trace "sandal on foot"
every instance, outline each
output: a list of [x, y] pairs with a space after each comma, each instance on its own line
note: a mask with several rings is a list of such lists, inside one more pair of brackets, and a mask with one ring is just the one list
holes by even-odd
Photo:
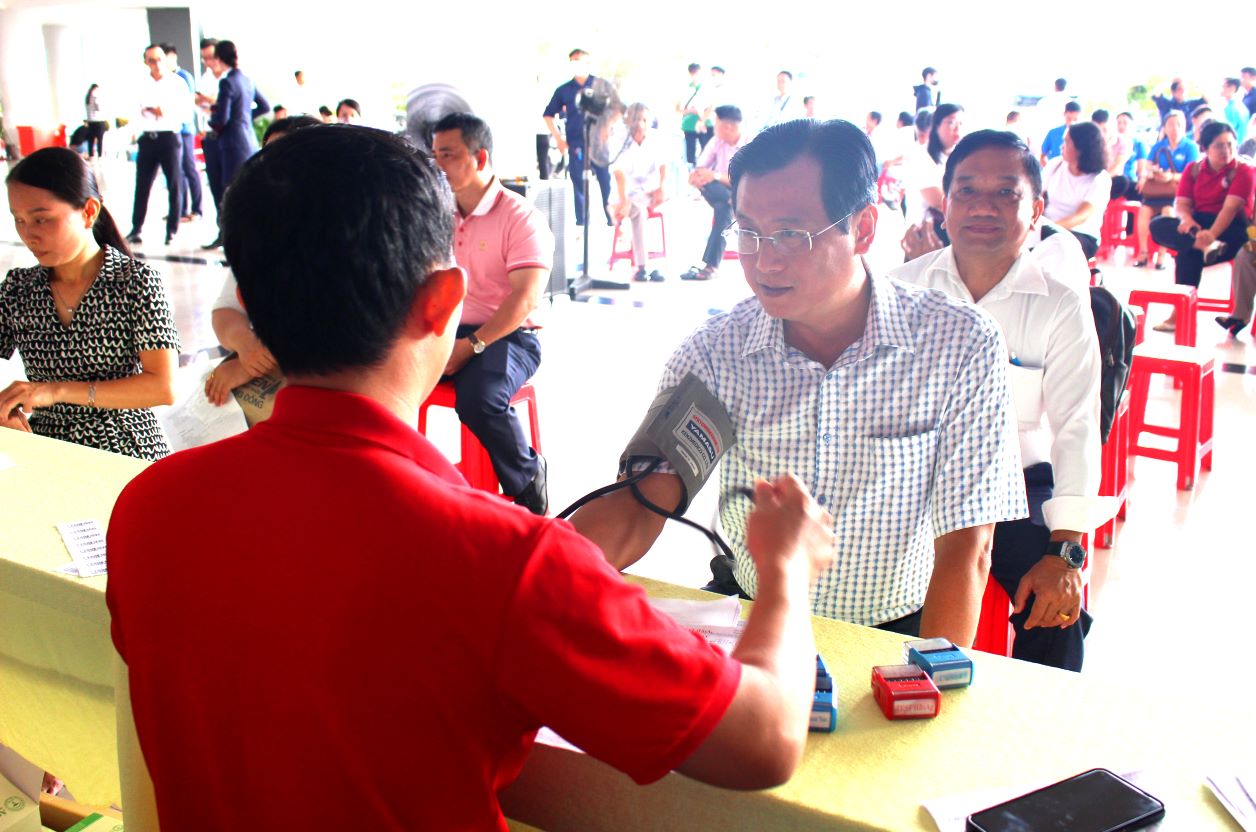
[[715, 277], [717, 270], [708, 266], [699, 269], [696, 267], [691, 268], [681, 276], [681, 280], [700, 281], [706, 281]]
[[650, 282], [664, 282], [666, 278], [664, 275], [657, 270], [653, 270], [648, 275]]
[[645, 268], [644, 267], [638, 268], [633, 276], [632, 280], [636, 282], [646, 282], [648, 279]]

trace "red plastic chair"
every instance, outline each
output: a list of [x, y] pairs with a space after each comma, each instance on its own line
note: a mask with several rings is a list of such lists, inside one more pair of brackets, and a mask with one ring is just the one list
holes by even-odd
[[[1155, 346], [1144, 344], [1135, 348], [1130, 380], [1131, 392], [1129, 454], [1175, 462], [1178, 467], [1177, 489], [1192, 490], [1201, 469], [1211, 470], [1213, 445], [1214, 377], [1214, 358], [1201, 350], [1177, 346]], [[1178, 426], [1153, 425], [1145, 422], [1145, 415], [1151, 375], [1166, 374], [1182, 385]], [[1144, 432], [1176, 439], [1176, 447], [1168, 450], [1140, 444], [1141, 436]]]
[[[1012, 607], [1012, 601], [992, 574], [988, 579], [983, 596], [977, 630], [974, 641], [973, 649], [998, 655], [1011, 656], [1015, 635], [1009, 619]], [[1089, 592], [1091, 564], [1089, 556], [1082, 568], [1084, 584], [1082, 600], [1083, 608], [1089, 610]], [[1082, 545], [1089, 550], [1087, 534], [1082, 536]]]
[[[456, 466], [471, 486], [495, 494], [500, 492], [500, 485], [487, 452], [479, 441], [466, 426], [460, 425], [460, 441], [461, 459]], [[451, 381], [441, 381], [420, 408], [418, 423], [419, 433], [427, 434], [427, 410], [433, 406], [453, 409], [456, 401], [455, 387]], [[511, 405], [527, 402], [532, 447], [541, 454], [539, 418], [536, 402], [536, 393], [531, 384], [524, 384], [511, 400]]]
[[1131, 392], [1127, 389], [1123, 394], [1117, 407], [1112, 427], [1107, 440], [1102, 446], [1101, 479], [1099, 495], [1119, 498], [1120, 506], [1117, 515], [1095, 531], [1094, 540], [1096, 548], [1110, 549], [1115, 539], [1116, 518], [1125, 519], [1128, 487], [1128, 471]]
[[1225, 264], [1217, 264], [1218, 266], [1227, 265], [1231, 268], [1228, 283], [1228, 293], [1225, 298], [1215, 297], [1203, 297], [1202, 295], [1197, 297], [1197, 309], [1202, 312], [1209, 311], [1231, 314], [1234, 306], [1233, 295], [1234, 271], [1234, 262], [1230, 261]]
[[1176, 315], [1175, 343], [1180, 346], [1195, 347], [1196, 341], [1197, 313], [1199, 309], [1197, 291], [1195, 287], [1173, 284], [1157, 289], [1135, 289], [1130, 293], [1128, 305], [1141, 309], [1146, 312], [1151, 304], [1167, 304], [1174, 308]]
[[[625, 250], [618, 247], [622, 231], [622, 220], [616, 219], [612, 244], [612, 252], [607, 266], [612, 268], [617, 260], [628, 259], [635, 268], [646, 265], [636, 263], [631, 246], [631, 236], [627, 237], [628, 246]], [[667, 257], [665, 220], [662, 211], [657, 208], [649, 208], [647, 214], [647, 235], [649, 230], [649, 220], [657, 220], [661, 239], [661, 250], [650, 250], [647, 240], [647, 259]]]

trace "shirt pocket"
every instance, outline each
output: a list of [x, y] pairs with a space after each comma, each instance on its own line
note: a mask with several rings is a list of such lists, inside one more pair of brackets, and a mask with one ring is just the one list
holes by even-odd
[[1019, 425], [1025, 427], [1037, 427], [1041, 422], [1043, 411], [1042, 385], [1044, 368], [1013, 365], [1008, 366], [1009, 385], [1014, 409]]
[[888, 566], [907, 551], [913, 538], [929, 520], [930, 495], [935, 472], [939, 433], [936, 428], [904, 437], [862, 437], [857, 442], [855, 465], [851, 472], [847, 495], [835, 517], [840, 548], [876, 556]]

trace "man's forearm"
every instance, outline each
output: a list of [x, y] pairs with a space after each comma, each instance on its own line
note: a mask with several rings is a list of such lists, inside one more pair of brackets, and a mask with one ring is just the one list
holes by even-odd
[[481, 325], [475, 331], [478, 339], [490, 344], [512, 333], [525, 323], [537, 304], [536, 292], [530, 289], [522, 291], [514, 291], [506, 297], [494, 313]]
[[976, 633], [982, 598], [989, 573], [991, 548], [993, 537], [993, 523], [954, 531], [935, 540], [935, 563], [922, 614], [920, 633], [922, 638], [944, 637], [961, 646], [971, 646]]
[[[569, 519], [573, 526], [585, 537], [600, 547], [611, 565], [621, 571], [635, 563], [648, 551], [662, 530], [666, 519], [640, 504], [627, 488], [598, 499], [581, 508]], [[680, 478], [671, 474], [651, 474], [637, 485], [648, 500], [666, 509], [673, 509], [678, 505], [681, 494]]]

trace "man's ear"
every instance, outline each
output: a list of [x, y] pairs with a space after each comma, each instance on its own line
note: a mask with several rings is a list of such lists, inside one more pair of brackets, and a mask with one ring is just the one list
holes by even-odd
[[477, 171], [484, 171], [488, 163], [488, 152], [486, 148], [481, 148], [475, 155], [477, 163]]
[[417, 294], [411, 312], [411, 322], [423, 331], [442, 336], [450, 325], [457, 327], [462, 302], [466, 292], [466, 276], [461, 268], [454, 266], [431, 272]]
[[1045, 210], [1045, 201], [1043, 197], [1039, 196], [1034, 200], [1033, 207], [1032, 220], [1030, 226], [1031, 229], [1037, 228]]
[[861, 255], [867, 254], [875, 238], [879, 213], [875, 204], [869, 204], [857, 212], [855, 216], [851, 218], [850, 232], [853, 238], [854, 248], [855, 253]]

